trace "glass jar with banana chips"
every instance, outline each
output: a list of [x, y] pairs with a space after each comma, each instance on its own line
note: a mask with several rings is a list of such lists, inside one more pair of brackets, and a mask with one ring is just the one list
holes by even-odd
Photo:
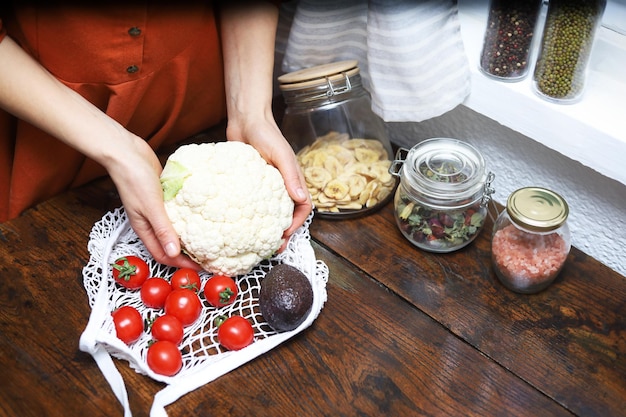
[[278, 78], [286, 107], [281, 129], [295, 151], [303, 171], [318, 216], [329, 218], [347, 218], [360, 216], [379, 208], [390, 201], [398, 180], [388, 172], [391, 162], [392, 150], [382, 119], [373, 112], [369, 94], [363, 87], [357, 61], [351, 60], [316, 66], [285, 74]]
[[316, 210], [321, 213], [339, 213], [347, 211], [360, 211], [373, 208], [388, 201], [396, 185], [396, 180], [388, 171], [391, 164], [388, 152], [379, 140], [360, 138], [350, 138], [348, 134], [342, 134], [335, 132], [331, 132], [323, 136], [317, 138], [311, 145], [307, 145], [297, 153], [298, 160], [303, 170], [304, 176]]

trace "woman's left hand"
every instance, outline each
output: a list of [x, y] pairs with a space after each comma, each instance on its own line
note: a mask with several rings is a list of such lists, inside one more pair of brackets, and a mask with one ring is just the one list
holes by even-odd
[[281, 172], [288, 192], [295, 204], [293, 220], [291, 226], [284, 232], [285, 243], [281, 249], [285, 246], [288, 239], [306, 220], [312, 210], [312, 201], [306, 185], [302, 171], [291, 146], [284, 137], [273, 119], [269, 120], [252, 121], [247, 118], [245, 126], [236, 125], [229, 123], [227, 130], [227, 136], [228, 140], [242, 141], [251, 145], [262, 155], [267, 162], [274, 166]]
[[236, 2], [224, 2], [220, 11], [222, 47], [224, 59], [226, 96], [227, 100], [228, 123], [226, 135], [228, 140], [242, 141], [255, 147], [268, 163], [272, 164], [281, 172], [288, 192], [295, 204], [293, 222], [285, 232], [285, 245], [289, 237], [304, 223], [312, 209], [312, 202], [299, 164], [293, 150], [278, 128], [272, 113], [274, 49], [275, 36], [278, 18], [278, 8], [274, 4], [264, 1], [251, 1], [244, 8]]

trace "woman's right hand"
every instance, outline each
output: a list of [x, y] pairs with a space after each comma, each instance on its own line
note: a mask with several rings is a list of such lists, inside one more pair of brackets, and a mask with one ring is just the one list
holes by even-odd
[[199, 265], [182, 253], [179, 238], [173, 227], [165, 210], [161, 185], [159, 179], [162, 168], [158, 159], [153, 151], [145, 141], [129, 133], [130, 137], [129, 144], [124, 152], [120, 154], [120, 158], [109, 161], [107, 169], [118, 191], [131, 226], [156, 261], [160, 263], [177, 267], [187, 267], [195, 269], [200, 269]]
[[165, 211], [159, 178], [162, 168], [154, 152], [146, 142], [128, 131], [91, 103], [59, 81], [29, 55], [12, 38], [6, 37], [0, 43], [0, 106], [17, 117], [48, 133], [104, 166], [116, 185], [131, 225], [148, 250], [158, 262], [174, 266], [190, 266], [198, 270], [199, 266], [181, 253], [179, 240]]

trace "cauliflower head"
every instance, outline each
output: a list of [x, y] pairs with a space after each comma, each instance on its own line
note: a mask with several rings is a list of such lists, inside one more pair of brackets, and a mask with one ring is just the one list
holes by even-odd
[[294, 204], [287, 191], [282, 176], [276, 168], [268, 164], [252, 146], [243, 142], [223, 142], [183, 145], [170, 155], [160, 177], [163, 190], [166, 211], [180, 239], [184, 251], [208, 272], [233, 276], [249, 273], [261, 260], [271, 257], [283, 243], [283, 233], [292, 223]]

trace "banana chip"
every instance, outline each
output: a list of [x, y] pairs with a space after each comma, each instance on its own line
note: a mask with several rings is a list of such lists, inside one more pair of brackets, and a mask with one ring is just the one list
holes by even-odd
[[304, 169], [304, 174], [305, 180], [309, 186], [309, 190], [313, 194], [312, 188], [318, 191], [324, 188], [329, 181], [333, 179], [333, 177], [329, 171], [322, 167], [316, 166], [310, 166]]
[[343, 171], [343, 166], [340, 162], [335, 156], [331, 154], [332, 155], [327, 155], [323, 163], [323, 167], [331, 174], [333, 178], [337, 178]]
[[349, 187], [349, 194], [353, 200], [358, 198], [358, 197], [368, 184], [367, 180], [364, 176], [356, 174], [350, 174], [344, 177], [341, 177]]
[[326, 184], [323, 191], [326, 196], [331, 199], [336, 201], [343, 200], [346, 196], [350, 190], [348, 185], [338, 179], [333, 179]]
[[381, 154], [375, 150], [371, 149], [359, 148], [355, 148], [354, 150], [357, 161], [362, 163], [369, 164], [376, 162], [380, 159]]
[[338, 213], [345, 210], [353, 211], [372, 207], [384, 200], [392, 193], [395, 186], [396, 180], [388, 171], [391, 164], [388, 153], [381, 142], [374, 139], [350, 138], [348, 134], [340, 134], [336, 132], [329, 132], [328, 134], [318, 137], [315, 142], [300, 150], [297, 155], [298, 160], [303, 170], [306, 181], [316, 209], [321, 212]]

